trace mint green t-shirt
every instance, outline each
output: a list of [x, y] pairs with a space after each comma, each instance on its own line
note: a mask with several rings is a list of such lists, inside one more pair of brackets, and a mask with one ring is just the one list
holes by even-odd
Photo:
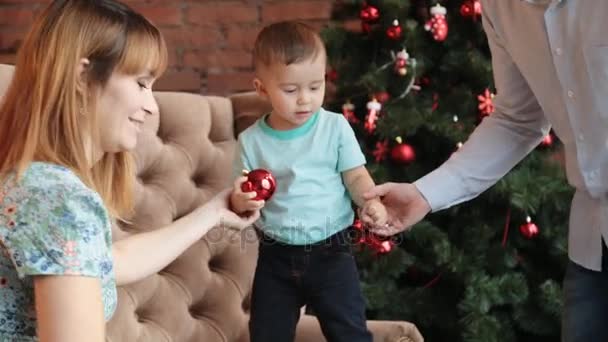
[[250, 170], [261, 168], [268, 170], [274, 175], [277, 185], [274, 196], [266, 202], [256, 226], [274, 239], [291, 245], [301, 245], [319, 242], [353, 224], [354, 215], [351, 198], [342, 180], [342, 172], [364, 165], [365, 159], [351, 127], [343, 115], [327, 111], [322, 108], [301, 126], [290, 130], [275, 130], [266, 124], [267, 114], [239, 135], [234, 171], [235, 175], [240, 175], [243, 169]]

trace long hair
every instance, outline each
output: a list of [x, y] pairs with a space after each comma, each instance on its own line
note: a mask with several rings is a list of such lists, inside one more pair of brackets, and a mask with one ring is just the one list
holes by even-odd
[[[20, 177], [33, 160], [58, 164], [71, 169], [86, 185], [100, 194], [111, 216], [124, 219], [132, 210], [134, 179], [135, 175], [134, 164], [128, 151], [116, 153], [105, 153], [101, 160], [91, 165], [90, 156], [91, 144], [99, 144], [95, 94], [106, 85], [113, 72], [134, 75], [149, 69], [156, 78], [164, 71], [167, 61], [167, 48], [159, 30], [143, 17], [125, 5], [113, 0], [57, 0], [52, 2], [36, 20], [19, 50], [14, 76], [0, 107], [0, 179], [14, 171]], [[83, 77], [78, 72], [77, 65], [82, 58], [87, 58], [90, 62]]]

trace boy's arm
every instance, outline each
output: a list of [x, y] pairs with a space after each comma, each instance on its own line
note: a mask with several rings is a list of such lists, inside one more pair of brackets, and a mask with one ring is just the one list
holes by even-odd
[[[366, 201], [363, 197], [363, 194], [373, 188], [375, 185], [374, 181], [365, 167], [362, 165], [342, 172], [342, 177], [345, 185], [348, 190], [351, 197], [358, 207], [361, 208], [363, 207]], [[376, 198], [369, 201], [380, 201]]]

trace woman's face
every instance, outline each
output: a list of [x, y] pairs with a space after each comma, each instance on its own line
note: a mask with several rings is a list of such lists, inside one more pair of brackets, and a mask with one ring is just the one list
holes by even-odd
[[99, 130], [101, 144], [100, 148], [103, 153], [112, 153], [130, 150], [136, 147], [138, 134], [147, 116], [159, 110], [151, 89], [155, 79], [148, 71], [138, 75], [126, 75], [115, 71], [100, 92], [97, 102]]

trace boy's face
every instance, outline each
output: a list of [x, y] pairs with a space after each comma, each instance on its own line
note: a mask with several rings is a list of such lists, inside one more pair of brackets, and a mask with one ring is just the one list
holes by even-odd
[[319, 52], [318, 56], [288, 65], [277, 63], [271, 66], [261, 67], [258, 71], [258, 76], [254, 81], [257, 93], [269, 99], [274, 109], [268, 120], [268, 124], [273, 128], [279, 130], [286, 130], [298, 127], [305, 123], [311, 116], [319, 110], [323, 103], [325, 88], [326, 55]]

